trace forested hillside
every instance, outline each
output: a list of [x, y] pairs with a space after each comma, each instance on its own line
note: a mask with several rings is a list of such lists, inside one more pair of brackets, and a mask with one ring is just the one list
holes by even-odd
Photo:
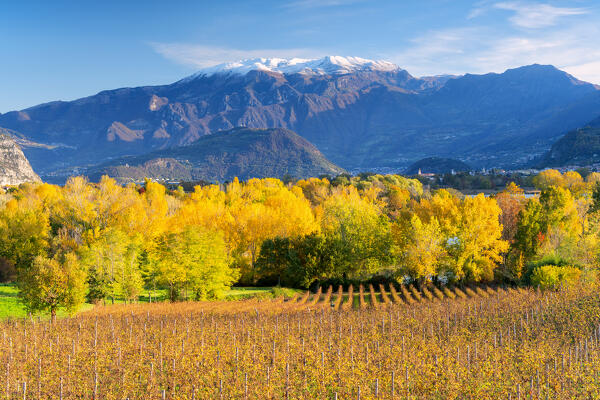
[[236, 177], [242, 179], [272, 177], [279, 178], [286, 176], [297, 178], [325, 175], [337, 175], [345, 171], [326, 159], [316, 147], [292, 131], [280, 128], [261, 129], [237, 128], [202, 137], [191, 145], [160, 150], [141, 156], [113, 160], [99, 167], [93, 168], [88, 171], [91, 180], [98, 181], [102, 175], [108, 175], [120, 182], [142, 181], [146, 178], [162, 180], [191, 181], [205, 180], [210, 182], [219, 181], [231, 181]]
[[553, 144], [551, 149], [538, 161], [536, 166], [540, 168], [569, 165], [577, 165], [582, 166], [591, 165], [600, 162], [600, 117], [581, 128], [570, 131]]

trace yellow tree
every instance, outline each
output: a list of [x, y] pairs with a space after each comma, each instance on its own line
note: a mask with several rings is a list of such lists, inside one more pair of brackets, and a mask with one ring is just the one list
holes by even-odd
[[0, 212], [0, 257], [6, 259], [16, 267], [17, 271], [29, 269], [35, 257], [46, 255], [49, 250], [51, 236], [49, 216], [37, 203], [27, 205], [28, 201], [20, 201], [16, 199], [11, 199]]
[[583, 179], [579, 173], [575, 171], [568, 171], [563, 174], [563, 183], [564, 187], [570, 190], [573, 194], [577, 195], [585, 191], [586, 187]]
[[457, 240], [450, 245], [450, 252], [454, 259], [455, 274], [460, 279], [465, 277], [469, 280], [477, 281], [493, 279], [493, 271], [503, 259], [503, 254], [507, 252], [509, 247], [508, 241], [502, 240], [503, 227], [498, 221], [501, 211], [495, 200], [491, 198], [486, 198], [482, 193], [474, 197], [466, 197], [461, 204], [461, 218]]
[[540, 189], [545, 189], [551, 186], [563, 186], [564, 182], [562, 174], [558, 170], [552, 169], [549, 169], [542, 171], [537, 175], [533, 179], [534, 186]]
[[224, 228], [231, 241], [236, 244], [236, 257], [243, 268], [244, 278], [254, 283], [257, 278], [255, 268], [255, 264], [263, 241], [268, 238], [298, 236], [308, 234], [318, 230], [318, 226], [316, 222], [309, 203], [304, 197], [302, 191], [297, 188], [289, 189], [276, 179], [251, 179], [243, 186], [237, 180], [228, 186], [226, 200], [232, 217], [228, 221], [230, 225]]
[[446, 267], [449, 273], [453, 275], [455, 280], [472, 280], [476, 281], [493, 278], [493, 271], [502, 259], [502, 254], [508, 250], [508, 243], [502, 239], [502, 226], [499, 221], [501, 211], [494, 199], [487, 198], [482, 194], [475, 197], [466, 197], [463, 201], [443, 189], [434, 194], [430, 200], [421, 200], [415, 207], [415, 211], [422, 221], [429, 222], [434, 218], [439, 222], [440, 230], [444, 239], [444, 246], [449, 255], [449, 262]]
[[402, 275], [409, 275], [411, 278], [421, 280], [430, 280], [439, 273], [440, 266], [444, 265], [447, 255], [444, 245], [444, 240], [437, 220], [433, 218], [428, 222], [423, 222], [417, 215], [412, 214], [410, 219], [406, 218], [398, 220], [392, 225], [392, 230], [393, 236], [396, 246], [396, 256], [399, 262], [400, 267], [398, 272]]

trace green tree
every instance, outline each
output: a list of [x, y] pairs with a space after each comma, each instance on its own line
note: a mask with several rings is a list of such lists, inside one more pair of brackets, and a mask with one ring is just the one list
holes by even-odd
[[140, 245], [132, 240], [126, 247], [123, 256], [122, 263], [119, 264], [114, 276], [112, 287], [112, 292], [118, 296], [130, 302], [137, 300], [138, 297], [142, 291], [144, 283], [142, 277], [140, 265], [141, 253]]
[[526, 204], [524, 209], [519, 214], [514, 242], [514, 246], [522, 254], [525, 259], [529, 259], [535, 255], [544, 235], [542, 208], [541, 204], [535, 199], [530, 199]]
[[238, 278], [238, 271], [230, 266], [225, 244], [222, 234], [194, 226], [188, 226], [180, 233], [170, 233], [160, 236], [156, 241], [149, 255], [158, 283], [167, 286], [169, 290], [169, 298], [174, 301], [180, 298], [184, 290], [191, 290], [197, 300], [222, 297], [224, 293]]
[[291, 240], [287, 237], [275, 237], [277, 238], [267, 239], [262, 243], [259, 256], [256, 261], [256, 268], [263, 281], [272, 282], [277, 281], [279, 285], [283, 282], [288, 287], [288, 283], [286, 278], [290, 265]]
[[332, 278], [343, 278], [339, 270], [334, 267], [339, 256], [335, 248], [335, 242], [329, 241], [321, 235], [315, 233], [291, 238], [282, 238], [266, 239], [261, 248], [260, 256], [257, 260], [257, 266], [265, 278], [273, 280], [277, 280], [284, 286], [308, 288], [314, 280]]
[[124, 271], [133, 267], [127, 265], [126, 255], [128, 250], [129, 238], [124, 233], [117, 229], [109, 229], [100, 234], [100, 237], [81, 251], [83, 264], [87, 267], [88, 271], [89, 292], [88, 297], [89, 301], [94, 302], [110, 298], [114, 302], [115, 297], [119, 297], [121, 288], [117, 281], [125, 275]]
[[37, 256], [29, 268], [20, 268], [18, 279], [19, 294], [29, 312], [49, 311], [54, 322], [58, 308], [64, 308], [71, 312], [75, 311], [84, 302], [86, 289], [86, 273], [75, 254], [69, 253], [49, 258], [42, 256]]
[[389, 219], [381, 213], [381, 209], [375, 204], [359, 195], [357, 191], [352, 189], [333, 196], [326, 200], [323, 205], [322, 231], [329, 245], [336, 250], [335, 266], [339, 269], [338, 275], [345, 274], [349, 276], [365, 277], [375, 272], [382, 267], [391, 264], [391, 231]]
[[598, 213], [599, 210], [600, 212], [600, 182], [596, 182], [594, 185], [592, 193], [592, 203], [588, 211], [591, 214]]

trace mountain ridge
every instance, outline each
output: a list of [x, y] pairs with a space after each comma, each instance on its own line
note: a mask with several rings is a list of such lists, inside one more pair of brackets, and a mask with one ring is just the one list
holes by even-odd
[[56, 146], [52, 149], [28, 147], [24, 150], [35, 169], [43, 175], [69, 174], [123, 156], [134, 156], [166, 148], [189, 145], [205, 135], [242, 126], [253, 128], [284, 128], [293, 130], [313, 144], [331, 161], [349, 170], [400, 170], [425, 157], [459, 158], [474, 167], [512, 167], [524, 164], [544, 153], [563, 133], [583, 125], [597, 115], [600, 109], [600, 92], [595, 85], [583, 82], [551, 66], [533, 65], [508, 70], [502, 73], [453, 77], [415, 78], [403, 69], [388, 71], [364, 70], [332, 75], [285, 74], [255, 69], [244, 74], [217, 74], [166, 85], [114, 89], [69, 102], [54, 102], [0, 115], [0, 126], [10, 129], [32, 142]]
[[291, 176], [295, 178], [304, 178], [322, 175], [337, 175], [346, 171], [327, 160], [316, 147], [290, 130], [280, 128], [264, 129], [236, 128], [226, 131], [221, 131], [201, 138], [187, 146], [169, 148], [138, 156], [125, 157], [91, 169], [87, 173], [93, 181], [105, 174], [122, 181], [140, 180], [146, 178], [165, 180], [210, 181], [220, 181], [231, 180], [235, 177], [241, 179]]
[[235, 62], [228, 62], [205, 68], [190, 76], [183, 79], [185, 81], [216, 74], [244, 74], [256, 70], [286, 74], [326, 75], [327, 74], [345, 74], [360, 71], [385, 71], [389, 72], [401, 70], [400, 67], [390, 62], [382, 60], [371, 60], [358, 57], [329, 56], [316, 59], [290, 58], [260, 58], [246, 59]]

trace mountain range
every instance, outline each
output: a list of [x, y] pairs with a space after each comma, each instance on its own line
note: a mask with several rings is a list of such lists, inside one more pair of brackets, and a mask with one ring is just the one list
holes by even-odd
[[316, 60], [290, 59], [255, 59], [208, 68], [172, 84], [110, 90], [73, 101], [58, 101], [0, 115], [0, 125], [24, 141], [23, 148], [33, 167], [43, 177], [57, 179], [114, 162], [125, 156], [138, 156], [171, 148], [191, 145], [207, 135], [239, 127], [258, 128], [284, 128], [294, 131], [314, 145], [332, 162], [347, 170], [400, 170], [420, 159], [434, 156], [461, 160], [474, 167], [516, 168], [542, 156], [563, 133], [582, 127], [600, 115], [600, 88], [547, 65], [533, 65], [482, 75], [415, 77], [394, 64], [357, 58], [331, 56]]

